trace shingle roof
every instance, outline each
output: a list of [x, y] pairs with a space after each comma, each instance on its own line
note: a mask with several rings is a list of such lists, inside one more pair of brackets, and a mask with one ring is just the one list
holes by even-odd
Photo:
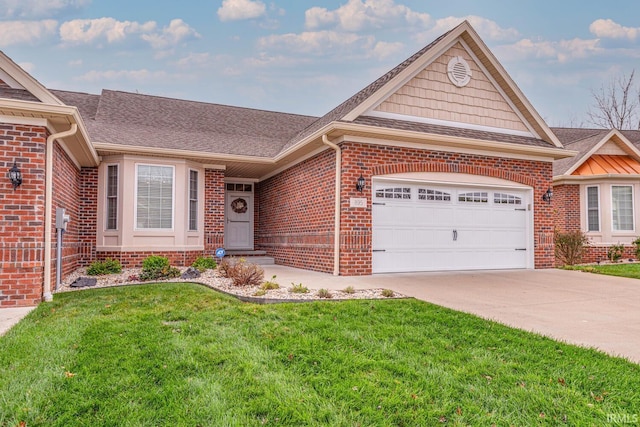
[[353, 123], [379, 127], [412, 131], [440, 135], [445, 135], [457, 137], [503, 142], [539, 147], [556, 148], [554, 144], [537, 138], [502, 133], [492, 132], [463, 128], [438, 125], [375, 117], [363, 116], [359, 116]]
[[0, 87], [0, 98], [4, 98], [25, 101], [40, 102], [40, 100], [28, 91], [24, 89], [18, 89], [12, 88], [2, 85]]
[[610, 132], [606, 129], [563, 128], [552, 128], [552, 130], [567, 150], [571, 150], [579, 152], [575, 157], [567, 158], [554, 161], [553, 166], [553, 176], [561, 175], [565, 173], [580, 160], [599, 142]]
[[79, 107], [93, 141], [144, 147], [154, 147], [168, 149], [176, 149], [214, 153], [273, 157], [279, 152], [283, 145], [291, 136], [317, 118], [313, 117], [175, 99], [116, 91], [104, 90], [100, 96], [58, 91], [54, 92], [71, 105], [75, 102], [80, 102]]
[[77, 107], [81, 115], [85, 121], [94, 119], [95, 117], [100, 99], [100, 95], [76, 92], [57, 90], [51, 90], [52, 93], [67, 105]]

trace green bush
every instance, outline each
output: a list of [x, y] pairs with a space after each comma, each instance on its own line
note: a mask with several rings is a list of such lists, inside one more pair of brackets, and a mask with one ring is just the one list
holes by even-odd
[[145, 281], [175, 278], [180, 276], [180, 271], [176, 268], [170, 266], [168, 258], [160, 256], [151, 255], [145, 259], [142, 264], [142, 271], [140, 275], [140, 280]]
[[355, 290], [353, 286], [348, 286], [342, 291], [345, 293], [350, 294], [354, 294], [355, 292]]
[[309, 291], [309, 289], [301, 283], [297, 285], [296, 284], [292, 282], [292, 287], [289, 291], [293, 293], [308, 293]]
[[395, 294], [393, 290], [387, 289], [383, 289], [381, 293], [385, 298], [390, 298], [395, 296]]
[[585, 247], [589, 244], [588, 237], [581, 231], [576, 231], [563, 233], [556, 231], [555, 236], [555, 255], [558, 260], [565, 265], [574, 265], [581, 262]]
[[271, 279], [267, 281], [266, 281], [259, 287], [265, 291], [270, 290], [279, 289], [280, 287], [278, 283], [276, 281], [276, 275], [273, 275]]
[[612, 262], [616, 262], [622, 257], [624, 250], [624, 245], [619, 243], [618, 244], [614, 244], [608, 249], [607, 254], [608, 259]]
[[96, 261], [91, 264], [87, 269], [87, 274], [91, 276], [113, 274], [118, 274], [122, 272], [122, 266], [119, 260], [115, 259], [108, 258], [103, 261]]
[[317, 296], [320, 298], [329, 299], [333, 297], [332, 293], [329, 290], [322, 288], [317, 291]]
[[199, 272], [203, 272], [210, 269], [214, 269], [218, 266], [214, 258], [210, 257], [206, 257], [200, 256], [202, 257], [199, 257], [193, 262], [192, 267], [196, 268]]
[[635, 252], [636, 258], [640, 260], [640, 237], [639, 237], [632, 242], [635, 247]]

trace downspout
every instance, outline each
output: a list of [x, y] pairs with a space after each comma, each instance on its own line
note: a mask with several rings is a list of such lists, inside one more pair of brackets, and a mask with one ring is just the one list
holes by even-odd
[[46, 147], [45, 196], [45, 233], [44, 256], [44, 272], [43, 299], [46, 301], [53, 301], [53, 296], [51, 290], [51, 264], [52, 230], [52, 218], [53, 164], [54, 140], [67, 137], [75, 134], [78, 128], [77, 124], [72, 124], [69, 130], [53, 134], [47, 138]]
[[340, 248], [340, 227], [341, 223], [340, 218], [341, 218], [340, 205], [341, 199], [340, 195], [341, 187], [341, 150], [339, 146], [328, 140], [326, 134], [322, 134], [322, 142], [336, 151], [336, 161], [335, 184], [335, 200], [334, 221], [335, 225], [334, 238], [334, 268], [333, 275], [338, 276], [339, 274]]

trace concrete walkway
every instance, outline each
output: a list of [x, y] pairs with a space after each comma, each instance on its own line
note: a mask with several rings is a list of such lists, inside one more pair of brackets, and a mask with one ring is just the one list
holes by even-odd
[[16, 308], [0, 308], [0, 336], [4, 335], [6, 332], [36, 307], [20, 307]]
[[525, 270], [386, 274], [356, 277], [339, 277], [280, 266], [265, 266], [265, 279], [275, 274], [280, 286], [290, 286], [292, 282], [301, 283], [310, 288], [343, 289], [348, 286], [356, 288], [387, 288], [415, 298], [457, 310], [470, 313], [508, 325], [578, 345], [597, 348], [610, 354], [625, 357], [640, 364], [640, 280], [554, 269], [544, 270]]

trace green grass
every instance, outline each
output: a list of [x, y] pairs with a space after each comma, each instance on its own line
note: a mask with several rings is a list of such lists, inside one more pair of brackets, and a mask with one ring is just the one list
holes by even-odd
[[0, 340], [0, 426], [17, 426], [22, 420], [29, 426], [192, 426], [327, 425], [331, 426], [516, 425], [563, 425], [598, 426], [607, 424], [607, 415], [633, 417], [640, 413], [640, 366], [592, 350], [575, 347], [415, 300], [352, 301], [270, 305], [249, 305], [194, 284], [162, 284], [91, 290], [56, 295], [53, 303], [43, 303]]
[[578, 270], [593, 273], [640, 279], [640, 263], [625, 263], [621, 264], [609, 264], [597, 265], [575, 266], [566, 266], [565, 269]]

